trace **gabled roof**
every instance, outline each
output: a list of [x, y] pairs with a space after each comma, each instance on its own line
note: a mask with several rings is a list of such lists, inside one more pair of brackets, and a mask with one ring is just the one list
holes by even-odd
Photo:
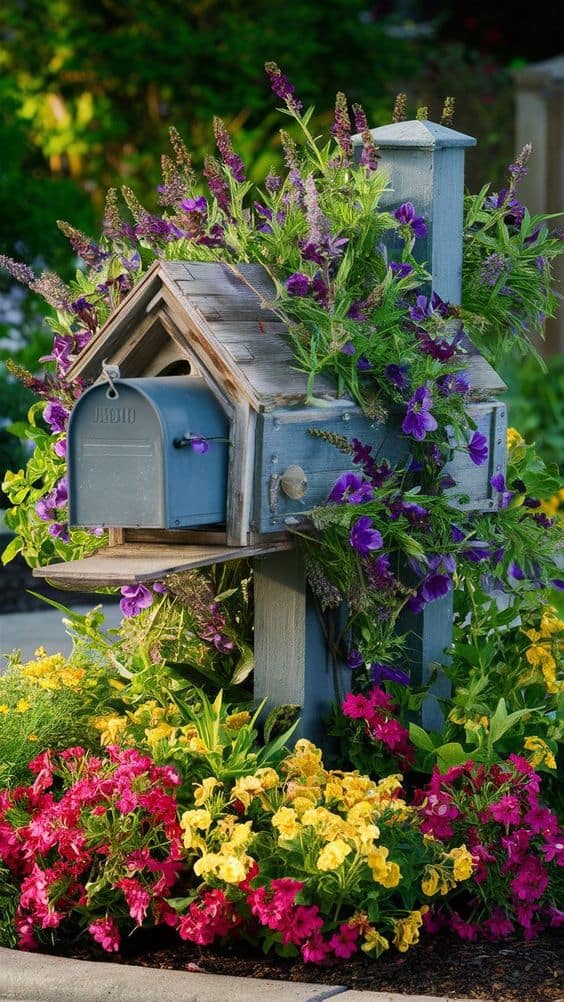
[[[71, 366], [69, 377], [81, 376], [92, 381], [100, 376], [103, 360], [110, 362], [119, 357], [141, 357], [154, 349], [155, 325], [159, 322], [187, 359], [206, 369], [233, 401], [246, 400], [255, 410], [264, 410], [277, 405], [303, 401], [306, 395], [307, 375], [297, 370], [286, 326], [270, 307], [277, 292], [263, 266], [243, 263], [235, 268], [223, 263], [200, 263], [177, 261], [156, 261]], [[315, 394], [332, 398], [336, 396], [335, 383], [320, 376], [315, 383]], [[121, 375], [141, 375], [125, 365]]]
[[[156, 353], [164, 338], [174, 344], [177, 355], [204, 369], [234, 403], [245, 402], [257, 411], [303, 402], [306, 395], [307, 375], [297, 370], [287, 327], [271, 307], [277, 292], [265, 269], [260, 264], [240, 264], [236, 267], [214, 262], [157, 261], [124, 300], [89, 344], [73, 362], [68, 375], [94, 381], [101, 376], [103, 362], [119, 362], [122, 376], [136, 377], [147, 373], [142, 363]], [[505, 384], [467, 337], [461, 343], [467, 359], [466, 370], [475, 400], [505, 390]], [[336, 385], [329, 377], [319, 376], [315, 379], [314, 395], [331, 399], [336, 398]]]

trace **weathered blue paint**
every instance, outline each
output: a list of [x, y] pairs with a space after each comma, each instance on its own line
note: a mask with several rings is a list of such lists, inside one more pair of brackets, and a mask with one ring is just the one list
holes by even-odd
[[[107, 383], [95, 385], [83, 394], [72, 411], [68, 433], [68, 460], [70, 524], [74, 526], [177, 528], [225, 522], [226, 507], [229, 422], [219, 404], [200, 378], [188, 376], [115, 380], [116, 397]], [[208, 452], [202, 455], [190, 448], [176, 448], [173, 442], [188, 434], [214, 439]]]

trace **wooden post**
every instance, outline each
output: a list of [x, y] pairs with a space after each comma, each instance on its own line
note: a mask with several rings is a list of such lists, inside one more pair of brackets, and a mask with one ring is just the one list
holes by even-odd
[[326, 728], [324, 720], [335, 697], [332, 661], [326, 642], [321, 622], [307, 587], [302, 555], [297, 550], [257, 558], [254, 562], [254, 599], [255, 603], [254, 642], [255, 653], [254, 694], [256, 699], [268, 699], [267, 708], [282, 705], [296, 705], [300, 707], [300, 726], [294, 737], [305, 736], [319, 744], [326, 744]]
[[[432, 275], [432, 289], [443, 299], [454, 304], [461, 303], [464, 172], [464, 150], [477, 144], [474, 138], [432, 122], [414, 120], [389, 125], [371, 130], [371, 134], [382, 154], [382, 166], [390, 172], [391, 190], [385, 193], [380, 205], [392, 212], [400, 205], [408, 201], [414, 204], [417, 214], [424, 216], [427, 226], [427, 236], [415, 242], [416, 259], [426, 263]], [[431, 603], [420, 615], [403, 614], [398, 621], [398, 631], [408, 633], [407, 657], [414, 685], [426, 684], [434, 665], [447, 663], [444, 651], [452, 642], [452, 593]], [[437, 699], [449, 695], [450, 685], [446, 676], [440, 670], [431, 691], [421, 710], [421, 723], [427, 730], [441, 730], [443, 718]], [[402, 242], [393, 238], [388, 245], [390, 253], [401, 250]], [[360, 155], [361, 136], [354, 136], [353, 141]]]
[[[551, 59], [531, 65], [515, 72], [516, 94], [516, 142], [517, 152], [527, 143], [532, 143], [533, 154], [529, 163], [529, 174], [520, 182], [519, 193], [524, 203], [532, 214], [561, 212], [564, 199], [564, 54]], [[557, 317], [547, 319], [545, 327], [546, 343], [546, 355], [552, 355], [564, 352], [564, 312], [561, 308]], [[564, 259], [554, 262], [554, 274], [557, 289], [564, 293]], [[553, 226], [559, 226], [559, 220], [554, 219]]]

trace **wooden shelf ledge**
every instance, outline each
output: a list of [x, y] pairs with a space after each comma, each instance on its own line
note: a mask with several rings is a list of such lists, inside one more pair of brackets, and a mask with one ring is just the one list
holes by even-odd
[[104, 548], [83, 559], [34, 568], [32, 576], [43, 578], [64, 589], [87, 590], [94, 587], [108, 585], [122, 585], [159, 580], [169, 574], [239, 559], [244, 559], [291, 549], [293, 544], [288, 540], [250, 546], [237, 547], [222, 545], [179, 545], [128, 543]]

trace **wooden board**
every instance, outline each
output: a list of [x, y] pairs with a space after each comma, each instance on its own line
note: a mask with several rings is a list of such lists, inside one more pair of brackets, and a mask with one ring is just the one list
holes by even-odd
[[238, 559], [245, 559], [259, 555], [291, 549], [293, 542], [284, 540], [255, 546], [177, 545], [129, 543], [105, 548], [84, 559], [53, 564], [33, 569], [33, 576], [44, 578], [64, 588], [73, 583], [78, 590], [82, 587], [121, 585], [161, 580], [170, 574]]

